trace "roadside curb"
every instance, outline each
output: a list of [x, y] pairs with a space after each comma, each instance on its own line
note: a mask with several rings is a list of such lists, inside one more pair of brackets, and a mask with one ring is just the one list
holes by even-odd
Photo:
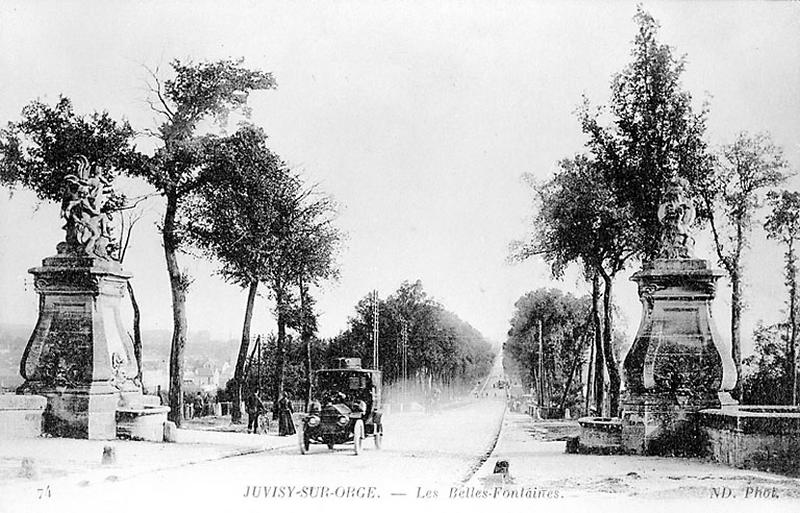
[[476, 476], [490, 458], [496, 447], [500, 439], [506, 416], [508, 409], [507, 404], [505, 404], [496, 429], [496, 432], [486, 450], [481, 456], [476, 463], [471, 466], [464, 476], [459, 482], [462, 484], [466, 484]]

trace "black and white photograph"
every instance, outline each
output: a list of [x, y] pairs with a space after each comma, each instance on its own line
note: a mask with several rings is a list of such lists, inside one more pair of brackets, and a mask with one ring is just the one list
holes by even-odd
[[1, 0], [0, 5], [0, 513], [355, 511], [798, 511], [800, 501], [800, 1], [368, 0]]

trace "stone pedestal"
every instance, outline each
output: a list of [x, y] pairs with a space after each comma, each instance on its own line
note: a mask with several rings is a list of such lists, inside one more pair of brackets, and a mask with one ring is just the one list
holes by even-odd
[[624, 361], [626, 392], [622, 407], [622, 442], [628, 451], [643, 454], [672, 454], [693, 452], [699, 436], [694, 416], [701, 410], [734, 403], [728, 392], [735, 384], [735, 370], [729, 348], [722, 346], [712, 317], [711, 304], [715, 296], [716, 281], [723, 273], [710, 268], [707, 261], [699, 259], [656, 259], [630, 278], [638, 283], [639, 295], [643, 305], [643, 316], [635, 340]]
[[25, 381], [17, 392], [21, 394], [37, 394], [47, 398], [48, 404], [45, 410], [45, 431], [55, 436], [97, 439], [112, 439], [116, 437], [116, 411], [118, 407], [141, 407], [141, 385], [134, 381], [137, 369], [131, 340], [124, 330], [119, 311], [120, 299], [124, 296], [129, 275], [115, 262], [95, 257], [60, 254], [43, 260], [43, 266], [30, 269], [35, 278], [35, 288], [40, 297], [38, 322], [21, 360], [20, 372]]

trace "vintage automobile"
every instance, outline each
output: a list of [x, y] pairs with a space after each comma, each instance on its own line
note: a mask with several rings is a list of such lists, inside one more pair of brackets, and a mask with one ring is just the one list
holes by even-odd
[[376, 449], [381, 449], [383, 433], [381, 402], [381, 371], [361, 368], [360, 358], [338, 358], [334, 368], [322, 369], [314, 373], [312, 401], [309, 406], [309, 411], [302, 419], [298, 433], [298, 440], [301, 454], [306, 454], [312, 444], [326, 444], [331, 451], [338, 444], [353, 443], [355, 453], [360, 455], [365, 437], [373, 437]]

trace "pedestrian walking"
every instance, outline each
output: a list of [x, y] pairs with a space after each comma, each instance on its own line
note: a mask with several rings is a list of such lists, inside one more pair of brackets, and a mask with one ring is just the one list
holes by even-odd
[[286, 392], [282, 392], [279, 399], [276, 404], [274, 410], [274, 417], [277, 417], [279, 426], [279, 436], [295, 435], [295, 428], [292, 416], [293, 412], [293, 407]]

